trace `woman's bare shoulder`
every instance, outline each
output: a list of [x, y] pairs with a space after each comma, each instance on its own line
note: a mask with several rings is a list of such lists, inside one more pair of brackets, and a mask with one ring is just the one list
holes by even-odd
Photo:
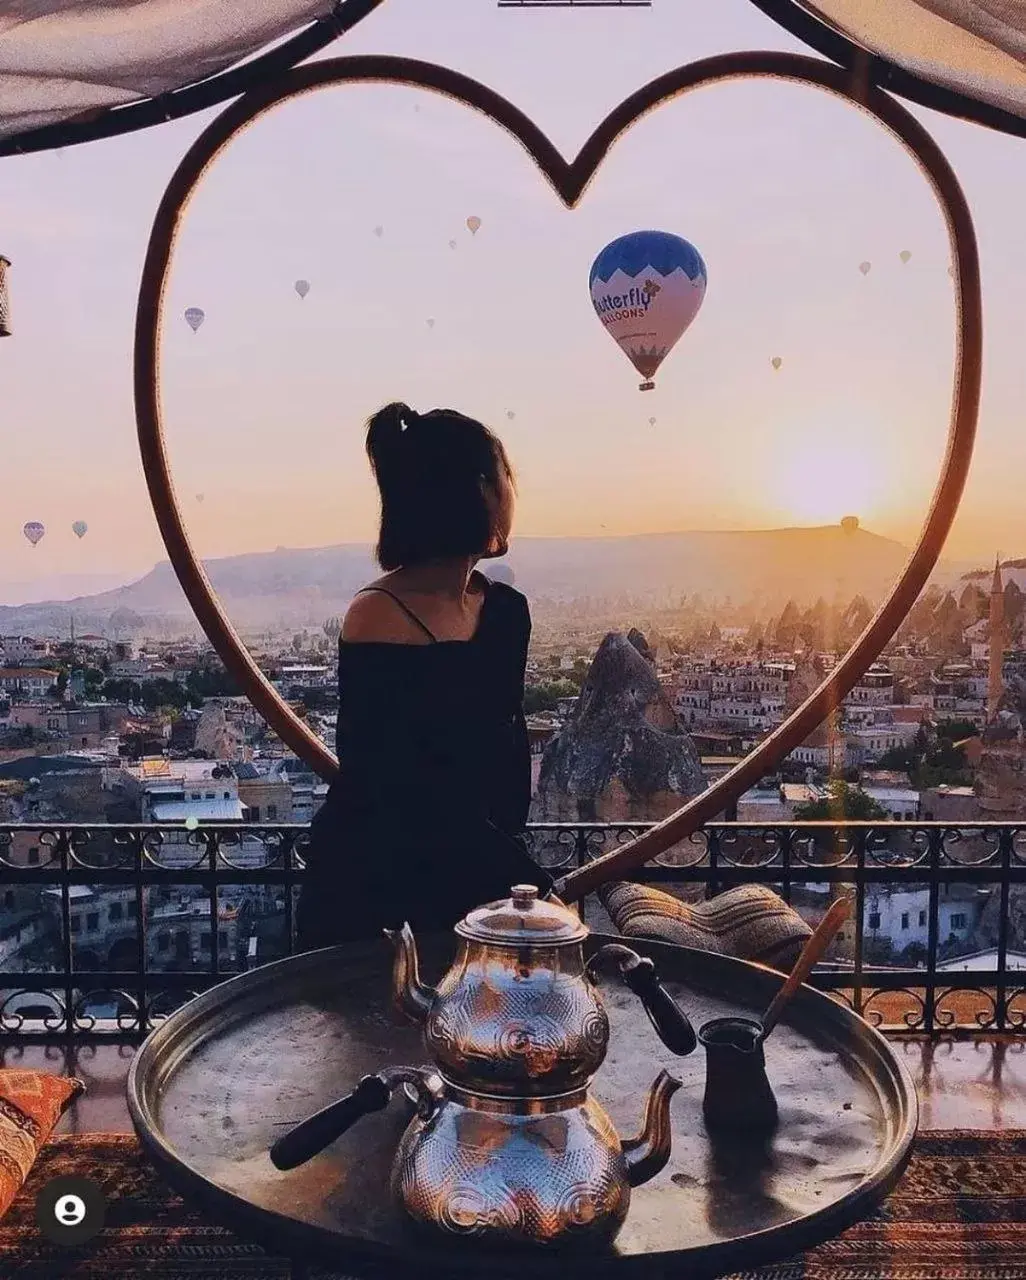
[[384, 590], [368, 589], [354, 597], [347, 610], [342, 624], [341, 637], [343, 641], [355, 643], [388, 643], [401, 644], [420, 643], [422, 634], [412, 620]]

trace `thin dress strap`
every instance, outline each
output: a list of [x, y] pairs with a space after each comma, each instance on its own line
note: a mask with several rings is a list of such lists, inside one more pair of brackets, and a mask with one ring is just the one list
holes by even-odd
[[427, 626], [408, 605], [392, 592], [382, 587], [370, 586], [362, 589], [355, 594], [360, 594], [373, 591], [384, 594], [393, 600], [406, 614], [413, 622], [417, 624], [433, 643], [437, 643], [437, 638]]

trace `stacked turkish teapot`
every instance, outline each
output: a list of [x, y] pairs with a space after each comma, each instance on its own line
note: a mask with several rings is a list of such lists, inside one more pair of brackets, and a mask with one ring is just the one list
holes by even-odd
[[605, 1111], [588, 1091], [591, 1080], [606, 1056], [611, 1028], [593, 977], [599, 965], [610, 960], [643, 1003], [664, 1044], [680, 1057], [697, 1047], [690, 1021], [659, 981], [651, 960], [618, 943], [607, 944], [585, 961], [583, 943], [589, 931], [580, 919], [557, 900], [541, 900], [534, 885], [517, 885], [507, 899], [476, 908], [456, 925], [457, 956], [436, 989], [420, 981], [415, 941], [408, 925], [388, 935], [394, 944], [393, 999], [399, 1012], [422, 1025], [431, 1068], [391, 1067], [364, 1078], [352, 1093], [302, 1123], [275, 1144], [270, 1155], [277, 1168], [290, 1169], [312, 1157], [363, 1116], [386, 1105], [400, 1086], [416, 1102], [416, 1113], [402, 1136], [392, 1167], [392, 1192], [414, 1223], [449, 1236], [469, 1236], [503, 1245], [604, 1244], [614, 1239], [628, 1212], [631, 1190], [660, 1172], [670, 1157], [669, 1103], [681, 1082], [662, 1070], [649, 1088], [640, 1136], [622, 1141]]

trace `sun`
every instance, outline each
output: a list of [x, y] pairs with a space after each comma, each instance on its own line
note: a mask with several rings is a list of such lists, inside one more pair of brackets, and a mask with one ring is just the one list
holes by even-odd
[[776, 519], [787, 524], [808, 525], [838, 524], [845, 516], [856, 514], [864, 525], [878, 511], [890, 495], [893, 480], [884, 464], [885, 459], [866, 447], [866, 441], [849, 438], [828, 439], [814, 437], [773, 451], [764, 471], [764, 502]]

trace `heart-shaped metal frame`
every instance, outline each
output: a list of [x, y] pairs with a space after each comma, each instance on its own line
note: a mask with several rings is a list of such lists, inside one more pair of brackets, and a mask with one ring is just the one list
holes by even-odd
[[567, 208], [576, 207], [613, 143], [647, 112], [693, 89], [734, 79], [776, 79], [822, 88], [861, 108], [902, 142], [930, 182], [947, 224], [954, 257], [959, 319], [949, 435], [940, 477], [918, 541], [895, 586], [857, 641], [820, 686], [792, 715], [719, 781], [633, 841], [565, 877], [557, 887], [566, 901], [575, 900], [611, 878], [624, 875], [687, 837], [773, 768], [837, 707], [893, 635], [928, 580], [956, 515], [970, 464], [977, 424], [982, 365], [982, 309], [978, 252], [971, 215], [955, 175], [939, 148], [918, 121], [892, 98], [841, 67], [800, 56], [773, 52], [738, 52], [694, 62], [657, 78], [622, 102], [598, 126], [574, 160], [568, 162], [527, 115], [487, 87], [455, 71], [432, 64], [394, 57], [364, 56], [321, 61], [299, 67], [233, 103], [204, 130], [183, 159], [165, 191], [151, 231], [139, 293], [135, 332], [134, 376], [138, 439], [151, 500], [173, 568], [206, 635], [251, 701], [286, 744], [328, 781], [337, 773], [337, 761], [285, 703], [251, 658], [224, 612], [191, 545], [174, 494], [162, 422], [159, 356], [164, 293], [176, 238], [187, 204], [208, 168], [239, 132], [271, 109], [310, 91], [355, 82], [389, 83], [434, 90], [479, 111], [510, 132], [528, 152]]

